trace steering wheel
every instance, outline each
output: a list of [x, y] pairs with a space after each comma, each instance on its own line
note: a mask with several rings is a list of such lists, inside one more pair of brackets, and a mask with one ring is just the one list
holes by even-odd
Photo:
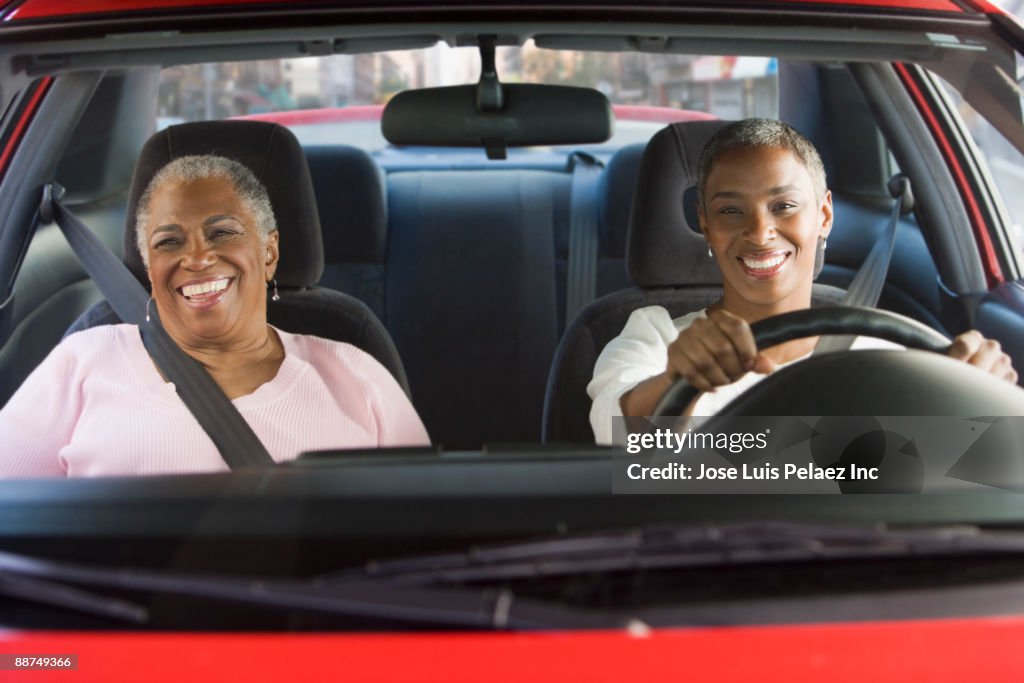
[[[946, 336], [914, 320], [886, 311], [868, 308], [832, 306], [790, 312], [755, 322], [751, 327], [757, 348], [763, 349], [800, 338], [827, 335], [862, 335], [887, 340], [909, 348], [944, 354], [948, 352], [951, 342]], [[700, 392], [683, 378], [678, 378], [663, 395], [656, 407], [652, 417], [679, 416]], [[782, 374], [790, 368], [785, 368], [759, 383], [755, 388]], [[845, 356], [847, 353], [836, 353], [829, 356]]]
[[[747, 389], [699, 427], [702, 432], [736, 431], [750, 417], [821, 416], [818, 453], [811, 444], [811, 455], [819, 468], [840, 464], [878, 468], [879, 479], [839, 481], [840, 492], [921, 492], [928, 477], [924, 455], [902, 429], [890, 433], [879, 426], [864, 431], [863, 417], [885, 416], [966, 417], [971, 422], [1002, 416], [1024, 416], [1024, 390], [970, 365], [947, 356], [951, 340], [916, 321], [885, 311], [848, 307], [830, 307], [796, 311], [760, 321], [751, 326], [758, 349], [804, 337], [833, 334], [869, 336], [901, 344], [909, 350], [871, 349], [822, 353], [782, 368]], [[1003, 428], [985, 432], [955, 463], [941, 464], [942, 487], [983, 486], [1024, 490], [1024, 471], [1017, 459], [1006, 455], [1023, 452], [1019, 423], [1011, 418]], [[677, 379], [662, 398], [652, 417], [678, 417], [699, 392], [683, 379]], [[941, 430], [964, 421], [940, 420], [933, 429]], [[850, 427], [850, 417], [858, 430], [847, 444], [844, 435]], [[792, 425], [778, 421], [779, 434], [784, 436]], [[942, 463], [929, 452], [928, 462]], [[919, 423], [908, 422], [911, 435]]]

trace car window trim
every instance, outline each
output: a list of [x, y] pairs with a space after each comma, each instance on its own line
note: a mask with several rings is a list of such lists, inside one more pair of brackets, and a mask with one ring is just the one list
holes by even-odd
[[[956, 114], [953, 102], [938, 81], [939, 75], [926, 68], [918, 67], [917, 73], [926, 95], [934, 103], [933, 112], [947, 134], [948, 142], [966, 167], [965, 172], [985, 223], [989, 228], [989, 234], [992, 239], [1006, 280], [1021, 279], [1024, 265], [1015, 248], [1010, 228], [1012, 221], [982, 153], [960, 116]], [[983, 112], [976, 112], [987, 121]]]

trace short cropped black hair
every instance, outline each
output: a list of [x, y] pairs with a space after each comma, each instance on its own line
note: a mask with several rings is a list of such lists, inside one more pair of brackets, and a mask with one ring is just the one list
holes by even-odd
[[707, 180], [713, 167], [723, 155], [736, 149], [755, 147], [764, 147], [782, 149], [790, 152], [800, 160], [810, 175], [816, 197], [820, 201], [827, 191], [826, 174], [822, 160], [813, 143], [791, 126], [778, 120], [759, 118], [749, 118], [728, 124], [717, 132], [709, 141], [701, 155], [698, 166], [697, 197], [698, 205], [703, 206]]

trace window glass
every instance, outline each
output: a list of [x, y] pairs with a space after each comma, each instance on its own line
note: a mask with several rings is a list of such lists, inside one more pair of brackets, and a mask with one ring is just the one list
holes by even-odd
[[[388, 146], [379, 128], [380, 108], [396, 93], [406, 89], [473, 83], [479, 79], [480, 63], [478, 50], [440, 45], [425, 50], [180, 66], [163, 70], [159, 94], [159, 127], [189, 121], [251, 116], [278, 121], [292, 129], [303, 144], [350, 144], [372, 152]], [[530, 43], [522, 48], [498, 48], [497, 69], [502, 82], [527, 82], [585, 86], [600, 89], [616, 107], [616, 133], [609, 143], [612, 147], [645, 141], [668, 122], [693, 118], [737, 119], [749, 116], [778, 116], [777, 62], [774, 58], [565, 51], [541, 49]]]
[[1019, 256], [1023, 254], [1021, 245], [1024, 244], [1024, 156], [997, 130], [990, 123], [965, 101], [958, 91], [942, 78], [936, 77], [936, 81], [940, 84], [956, 107], [980, 154], [979, 161], [985, 165], [1006, 208], [1012, 224], [1012, 232], [1016, 243], [1013, 247]]

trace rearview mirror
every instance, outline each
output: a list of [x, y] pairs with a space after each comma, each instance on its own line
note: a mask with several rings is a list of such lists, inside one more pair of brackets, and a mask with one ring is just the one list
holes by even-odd
[[384, 109], [381, 124], [384, 137], [394, 145], [469, 147], [485, 147], [489, 158], [505, 158], [506, 147], [599, 143], [611, 138], [614, 119], [610, 103], [603, 93], [589, 88], [535, 84], [501, 84], [500, 109], [479, 105], [478, 85], [451, 86], [404, 91], [393, 97]]

